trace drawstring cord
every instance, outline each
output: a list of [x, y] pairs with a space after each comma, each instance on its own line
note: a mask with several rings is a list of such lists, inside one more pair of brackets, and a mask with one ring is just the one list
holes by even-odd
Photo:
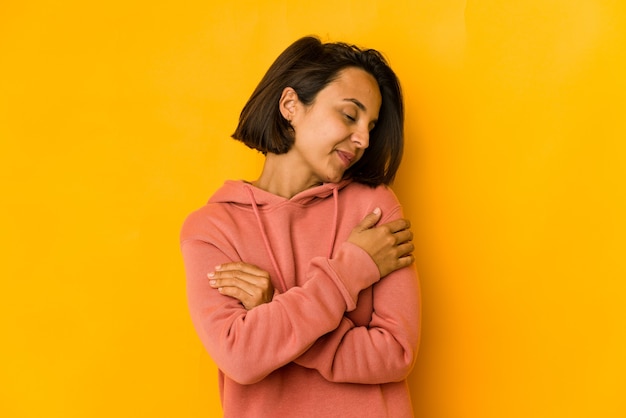
[[257, 204], [254, 198], [254, 195], [252, 190], [248, 185], [244, 185], [244, 187], [247, 191], [249, 195], [252, 205], [253, 211], [256, 217], [259, 227], [266, 249], [273, 267], [278, 277], [278, 279], [282, 288], [280, 292], [284, 292], [288, 289], [285, 281], [282, 275], [277, 262], [275, 258], [268, 239], [264, 226], [261, 219]]
[[[287, 286], [273, 252], [263, 223], [260, 214], [252, 189], [246, 184], [244, 187], [249, 195], [254, 213], [268, 254], [273, 267], [278, 277], [277, 277], [282, 288], [281, 291], [283, 292], [287, 290]], [[331, 237], [327, 258], [332, 258], [334, 248], [334, 244], [336, 239], [338, 226], [338, 214], [339, 210], [338, 205], [338, 187], [332, 187], [334, 210], [332, 228], [332, 239]]]
[[328, 255], [328, 259], [332, 258], [332, 254], [334, 249], [334, 245], [337, 233], [338, 225], [338, 187], [333, 187], [334, 213], [333, 218], [333, 222], [332, 226], [333, 228], [332, 233], [332, 237], [330, 243]]

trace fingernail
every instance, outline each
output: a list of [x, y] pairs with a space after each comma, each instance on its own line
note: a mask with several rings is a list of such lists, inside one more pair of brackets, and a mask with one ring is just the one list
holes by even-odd
[[373, 212], [375, 215], [379, 215], [381, 211], [380, 208], [376, 207], [378, 208], [375, 208]]
[[211, 286], [212, 286], [216, 284], [216, 280], [210, 280], [209, 282]]
[[214, 277], [215, 273], [213, 272], [211, 272], [207, 274], [208, 277], [211, 278], [209, 277]]
[[217, 265], [215, 268], [215, 270], [220, 270], [222, 266], [221, 265]]

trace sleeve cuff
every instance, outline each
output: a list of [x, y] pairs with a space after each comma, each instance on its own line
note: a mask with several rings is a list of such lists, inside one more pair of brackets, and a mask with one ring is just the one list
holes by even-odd
[[335, 275], [336, 282], [346, 302], [348, 312], [355, 309], [358, 298], [358, 294], [364, 289], [368, 288], [380, 279], [380, 273], [377, 266], [367, 252], [357, 245], [348, 242], [344, 242], [336, 253], [334, 258], [327, 260], [332, 271]]

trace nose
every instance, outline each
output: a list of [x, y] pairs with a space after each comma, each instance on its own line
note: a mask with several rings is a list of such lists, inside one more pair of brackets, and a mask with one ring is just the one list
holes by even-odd
[[366, 126], [365, 128], [361, 127], [353, 132], [352, 137], [352, 141], [356, 144], [358, 148], [362, 149], [366, 149], [369, 145], [369, 130]]

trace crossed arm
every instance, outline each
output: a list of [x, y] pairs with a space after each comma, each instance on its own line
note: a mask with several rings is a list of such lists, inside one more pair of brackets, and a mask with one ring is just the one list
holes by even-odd
[[[253, 383], [292, 360], [304, 367], [317, 369], [327, 380], [360, 383], [381, 383], [403, 379], [411, 368], [418, 339], [418, 315], [419, 307], [417, 283], [414, 268], [408, 266], [413, 262], [410, 224], [401, 219], [375, 227], [381, 214], [373, 212], [354, 228], [346, 243], [340, 246], [336, 259], [330, 260], [320, 257], [313, 259], [308, 268], [308, 280], [304, 285], [275, 296], [268, 273], [251, 264], [227, 262], [228, 257], [219, 257], [214, 248], [192, 242], [183, 247], [186, 259], [225, 260], [219, 269], [212, 270], [214, 266], [191, 263], [188, 273], [194, 277], [189, 286], [190, 305], [196, 329], [214, 360], [228, 376], [242, 384]], [[357, 326], [343, 314], [356, 306], [358, 292], [374, 284], [374, 312], [369, 326]], [[364, 267], [362, 277], [347, 277], [348, 267], [354, 265]]]
[[[399, 219], [377, 227], [375, 226], [381, 215], [379, 209], [366, 216], [360, 224], [355, 227], [349, 237], [348, 241], [364, 249], [370, 256], [378, 268], [381, 278], [394, 271], [408, 266], [413, 263], [412, 252], [414, 248], [412, 241], [413, 235], [410, 229], [410, 222], [404, 219]], [[242, 262], [234, 262], [216, 266], [215, 270], [208, 273], [209, 284], [221, 293], [239, 300], [247, 310], [271, 301], [274, 295], [274, 291], [269, 273], [253, 265]]]

